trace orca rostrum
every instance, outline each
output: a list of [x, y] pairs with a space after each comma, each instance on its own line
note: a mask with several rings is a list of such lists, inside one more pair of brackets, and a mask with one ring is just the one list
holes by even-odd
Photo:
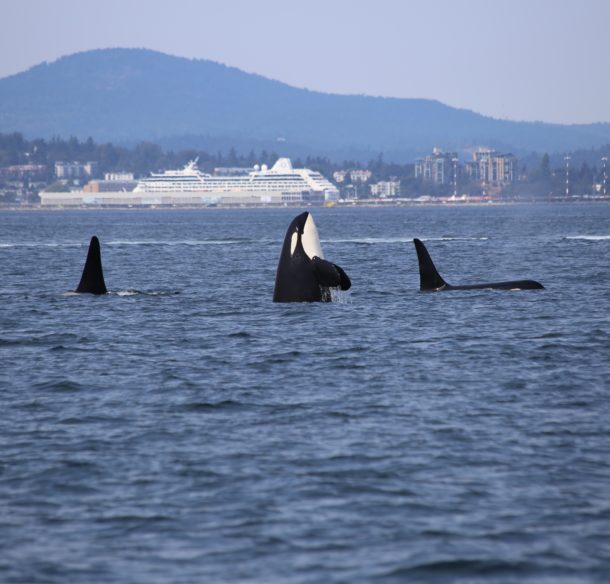
[[517, 290], [545, 289], [543, 285], [533, 280], [522, 280], [466, 285], [450, 285], [439, 274], [424, 244], [418, 239], [414, 239], [414, 242], [418, 258], [420, 278], [420, 291], [460, 290], [484, 289]]
[[273, 302], [331, 302], [331, 287], [347, 291], [351, 286], [350, 279], [342, 268], [324, 259], [316, 227], [312, 216], [309, 212], [304, 212], [296, 217], [290, 224], [286, 233], [277, 269], [273, 298]]
[[106, 294], [107, 290], [104, 279], [101, 260], [100, 244], [97, 237], [93, 236], [91, 239], [87, 256], [80, 282], [75, 291], [78, 293]]

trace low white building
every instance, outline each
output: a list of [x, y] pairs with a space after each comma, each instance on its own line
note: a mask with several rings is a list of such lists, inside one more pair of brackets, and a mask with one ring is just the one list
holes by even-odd
[[352, 183], [359, 182], [368, 182], [372, 175], [372, 173], [370, 170], [360, 169], [355, 169], [350, 171], [350, 178]]
[[105, 173], [104, 178], [105, 181], [134, 181], [134, 174], [130, 172], [113, 172], [111, 173]]
[[71, 179], [90, 178], [97, 174], [98, 163], [90, 161], [85, 163], [57, 161], [54, 166], [55, 176], [59, 179]]
[[382, 198], [387, 198], [398, 197], [400, 194], [400, 181], [396, 180], [389, 181], [381, 181], [377, 183], [370, 185], [370, 191], [372, 196]]

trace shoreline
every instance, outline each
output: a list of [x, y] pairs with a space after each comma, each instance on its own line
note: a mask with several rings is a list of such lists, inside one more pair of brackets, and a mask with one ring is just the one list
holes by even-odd
[[39, 212], [50, 211], [54, 212], [75, 211], [180, 211], [203, 210], [207, 211], [222, 210], [232, 210], [299, 209], [303, 208], [322, 209], [348, 209], [361, 208], [365, 209], [396, 208], [449, 207], [461, 207], [518, 206], [568, 204], [610, 204], [610, 197], [604, 198], [566, 200], [562, 199], [548, 200], [517, 200], [503, 201], [499, 200], [479, 201], [466, 201], [462, 200], [452, 201], [377, 201], [371, 200], [365, 201], [337, 203], [332, 205], [295, 204], [283, 205], [264, 204], [258, 205], [221, 205], [207, 206], [203, 205], [193, 206], [154, 205], [146, 206], [75, 206], [71, 207], [32, 205], [0, 205], [0, 212], [6, 211], [13, 212], [23, 211], [32, 212]]

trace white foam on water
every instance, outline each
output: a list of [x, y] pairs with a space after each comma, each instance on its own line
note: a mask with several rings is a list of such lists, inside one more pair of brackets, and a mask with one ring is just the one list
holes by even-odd
[[489, 240], [489, 237], [458, 237], [444, 236], [446, 237], [430, 238], [426, 238], [421, 241], [484, 241]]
[[65, 247], [87, 247], [89, 244], [89, 242], [84, 243], [80, 242], [11, 242], [7, 243], [0, 243], [0, 248], [31, 248], [44, 247], [48, 248]]
[[576, 240], [599, 241], [610, 240], [610, 235], [576, 235], [574, 236], [565, 236], [565, 239]]
[[148, 240], [113, 240], [105, 243], [105, 245], [114, 246], [127, 246], [131, 245], [136, 246], [145, 245], [168, 246], [194, 246], [217, 245], [234, 245], [248, 242], [241, 240], [178, 240], [170, 241]]
[[[321, 239], [322, 243], [328, 243], [332, 244], [337, 243], [376, 244], [408, 243], [413, 243], [413, 237], [396, 237], [394, 238], [360, 238], [338, 239]], [[481, 241], [488, 240], [488, 237], [433, 237], [421, 239], [423, 241], [452, 241], [456, 240], [465, 241]]]
[[399, 243], [406, 243], [412, 241], [412, 238], [404, 238], [359, 238], [337, 239], [321, 239], [322, 243], [327, 243], [331, 244], [338, 243], [346, 243], [369, 244], [376, 244]]
[[112, 290], [108, 292], [111, 296], [112, 295], [120, 297], [143, 296], [173, 296], [179, 294], [179, 290], [147, 290], [127, 289], [124, 290]]

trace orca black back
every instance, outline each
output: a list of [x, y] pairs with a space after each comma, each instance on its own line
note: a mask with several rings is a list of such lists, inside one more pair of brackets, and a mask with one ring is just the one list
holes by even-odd
[[538, 282], [533, 280], [520, 280], [500, 282], [465, 285], [458, 285], [454, 286], [447, 283], [439, 274], [424, 244], [418, 239], [414, 239], [415, 246], [418, 258], [420, 277], [420, 291], [460, 290], [485, 289], [513, 290], [544, 289], [544, 286]]
[[87, 257], [79, 285], [76, 289], [77, 293], [107, 294], [107, 290], [104, 279], [101, 258], [99, 239], [95, 235], [91, 239], [88, 252]]

